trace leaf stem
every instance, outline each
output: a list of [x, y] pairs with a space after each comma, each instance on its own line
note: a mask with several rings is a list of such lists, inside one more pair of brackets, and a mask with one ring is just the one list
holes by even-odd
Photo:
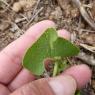
[[53, 75], [53, 77], [57, 75], [58, 67], [58, 63], [57, 60], [54, 64]]
[[76, 95], [81, 95], [80, 90], [77, 90], [75, 94]]

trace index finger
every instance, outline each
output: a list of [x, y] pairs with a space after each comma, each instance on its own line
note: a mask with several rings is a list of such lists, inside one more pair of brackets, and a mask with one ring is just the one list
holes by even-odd
[[24, 53], [26, 49], [27, 48], [35, 42], [47, 28], [52, 27], [56, 26], [55, 25], [52, 21], [46, 20], [44, 21], [42, 21], [36, 24], [29, 29], [27, 30], [25, 34], [15, 41], [13, 42], [9, 45], [3, 50], [0, 52], [0, 82], [6, 84], [8, 84], [17, 74], [21, 69], [22, 68], [21, 63], [22, 58]]

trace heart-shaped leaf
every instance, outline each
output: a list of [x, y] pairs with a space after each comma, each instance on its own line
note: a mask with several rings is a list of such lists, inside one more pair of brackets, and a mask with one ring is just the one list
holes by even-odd
[[47, 58], [64, 57], [68, 57], [76, 55], [79, 53], [79, 48], [78, 48], [73, 44], [69, 41], [60, 37], [58, 37], [56, 30], [52, 28], [48, 28], [50, 29], [47, 29], [39, 39], [28, 49], [24, 57], [23, 62], [23, 66], [32, 72], [33, 74], [38, 75], [42, 75], [45, 69], [44, 66], [44, 60]]

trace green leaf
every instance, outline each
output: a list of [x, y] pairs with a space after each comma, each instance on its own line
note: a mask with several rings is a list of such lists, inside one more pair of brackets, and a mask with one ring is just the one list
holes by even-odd
[[79, 48], [78, 48], [73, 44], [69, 41], [65, 39], [58, 37], [56, 30], [52, 28], [48, 28], [50, 29], [47, 29], [39, 39], [28, 49], [24, 57], [23, 62], [23, 66], [32, 72], [33, 74], [38, 75], [42, 75], [45, 69], [44, 66], [44, 60], [47, 58], [62, 57], [68, 57], [76, 55], [79, 53]]
[[78, 89], [75, 94], [76, 95], [81, 95], [81, 93]]

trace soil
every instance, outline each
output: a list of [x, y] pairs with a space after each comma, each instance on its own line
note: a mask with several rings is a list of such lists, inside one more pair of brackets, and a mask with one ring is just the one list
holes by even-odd
[[[81, 95], [95, 95], [95, 30], [88, 23], [84, 18], [78, 7], [77, 7], [75, 3], [73, 3], [77, 0], [73, 0], [74, 2], [71, 2], [71, 0], [0, 0], [0, 50], [1, 50], [5, 47], [11, 42], [18, 38], [19, 37], [32, 25], [38, 22], [46, 19], [53, 20], [56, 24], [56, 28], [58, 29], [63, 28], [67, 30], [71, 33], [71, 41], [77, 44], [81, 48], [81, 52], [80, 55], [75, 57], [70, 60], [75, 65], [77, 60], [77, 64], [88, 64], [91, 69], [92, 69], [93, 73], [92, 78], [88, 85], [83, 89], [81, 91]], [[95, 20], [95, 1], [93, 0], [80, 0], [80, 1], [84, 6], [84, 3], [86, 8], [85, 8], [87, 12], [90, 16], [93, 21]], [[84, 54], [86, 57], [86, 58], [81, 56]], [[25, 2], [27, 1], [28, 3]], [[24, 2], [21, 2], [22, 1]]]

